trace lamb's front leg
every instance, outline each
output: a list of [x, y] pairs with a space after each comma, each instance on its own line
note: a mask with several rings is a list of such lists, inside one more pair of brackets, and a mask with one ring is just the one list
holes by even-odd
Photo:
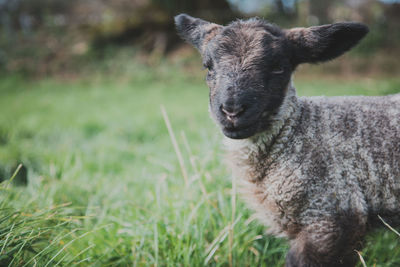
[[337, 218], [326, 219], [317, 221], [305, 227], [291, 242], [291, 247], [286, 259], [286, 267], [319, 267], [340, 266], [344, 267], [350, 266], [354, 266], [357, 260], [356, 249], [360, 249], [362, 240], [364, 236], [366, 226], [355, 216], [341, 216]]

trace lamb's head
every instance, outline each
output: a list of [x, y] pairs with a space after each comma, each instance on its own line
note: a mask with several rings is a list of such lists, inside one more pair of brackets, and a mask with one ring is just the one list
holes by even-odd
[[204, 65], [208, 70], [207, 83], [210, 88], [210, 108], [212, 116], [221, 127], [224, 134], [230, 138], [241, 139], [250, 137], [257, 133], [267, 130], [271, 124], [271, 120], [279, 109], [286, 95], [292, 73], [300, 63], [314, 63], [333, 59], [351, 48], [368, 32], [368, 28], [363, 24], [355, 23], [339, 23], [307, 28], [296, 28], [288, 30], [284, 30], [261, 19], [240, 20], [233, 22], [226, 27], [182, 14], [175, 17], [175, 21], [179, 34], [187, 41], [197, 48], [202, 56]]

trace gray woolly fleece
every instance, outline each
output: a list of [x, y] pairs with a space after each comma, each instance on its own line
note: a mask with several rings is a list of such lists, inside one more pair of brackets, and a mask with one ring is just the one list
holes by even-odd
[[[334, 236], [343, 234], [335, 231], [349, 231], [361, 238], [369, 224], [373, 224], [377, 220], [379, 215], [391, 223], [400, 224], [400, 94], [376, 97], [355, 96], [347, 97], [297, 97], [294, 87], [290, 86], [284, 101], [269, 131], [257, 135], [248, 139], [241, 140], [225, 139], [230, 164], [241, 185], [242, 193], [251, 207], [255, 210], [257, 217], [268, 226], [271, 233], [292, 238], [311, 227], [316, 239], [332, 230]], [[341, 222], [351, 229], [337, 229]], [[312, 240], [318, 244], [321, 240]]]

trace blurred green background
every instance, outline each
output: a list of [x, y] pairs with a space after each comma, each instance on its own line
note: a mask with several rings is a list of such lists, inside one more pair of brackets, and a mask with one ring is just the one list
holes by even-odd
[[[0, 266], [282, 266], [288, 246], [286, 241], [265, 235], [263, 226], [253, 219], [250, 212], [232, 189], [231, 176], [223, 161], [222, 135], [208, 116], [208, 90], [204, 81], [205, 71], [197, 52], [179, 39], [174, 30], [173, 15], [183, 12], [219, 23], [227, 23], [237, 18], [260, 16], [285, 28], [316, 25], [345, 20], [353, 20], [367, 23], [371, 32], [353, 51], [327, 64], [300, 66], [294, 81], [300, 95], [382, 95], [400, 92], [400, 1], [356, 0], [233, 0], [175, 1], [155, 0], [0, 0]], [[368, 266], [400, 266], [400, 236], [386, 228], [374, 233], [366, 239], [366, 247], [361, 253]]]
[[[18, 72], [27, 75], [76, 75], [91, 67], [97, 69], [100, 62], [129, 50], [127, 57], [132, 60], [138, 61], [137, 57], [143, 56], [154, 63], [166, 56], [178, 56], [182, 44], [175, 32], [173, 22], [173, 16], [183, 12], [219, 23], [227, 23], [237, 18], [259, 16], [285, 27], [308, 26], [330, 23], [337, 21], [352, 20], [367, 23], [372, 31], [356, 50], [351, 54], [357, 58], [357, 62], [350, 61], [350, 66], [336, 66], [344, 72], [352, 71], [365, 73], [378, 72], [397, 74], [398, 70], [400, 35], [400, 1], [392, 0], [334, 0], [330, 1], [320, 0], [211, 0], [197, 1], [175, 0], [33, 0], [0, 0], [0, 70], [7, 72]], [[109, 70], [115, 70], [113, 65]]]

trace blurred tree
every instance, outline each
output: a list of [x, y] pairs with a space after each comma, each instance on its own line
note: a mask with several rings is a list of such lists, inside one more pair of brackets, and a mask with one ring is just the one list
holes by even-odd
[[219, 23], [225, 23], [239, 17], [247, 16], [251, 14], [240, 14], [241, 10], [262, 16], [287, 28], [296, 25], [319, 24], [328, 23], [334, 20], [352, 20], [365, 21], [377, 28], [363, 43], [373, 47], [399, 47], [400, 40], [398, 28], [400, 15], [398, 3], [385, 4], [378, 0], [209, 0], [196, 1], [178, 0], [16, 0], [0, 0], [0, 69], [11, 71], [25, 70], [42, 74], [61, 71], [70, 67], [71, 59], [91, 52], [95, 56], [103, 56], [110, 46], [134, 45], [151, 54], [161, 56], [181, 42], [175, 32], [173, 21], [173, 15], [183, 12]]
[[229, 21], [235, 16], [227, 0], [208, 0], [198, 1], [176, 0], [152, 0], [153, 3], [167, 10], [169, 14], [174, 15], [181, 13], [187, 13], [193, 16], [201, 17], [205, 19], [212, 20], [218, 23], [225, 23]]
[[311, 24], [326, 24], [330, 22], [329, 11], [332, 5], [335, 1], [334, 0], [330, 1], [324, 0], [308, 0], [310, 1], [309, 5], [310, 11], [309, 9], [310, 17], [311, 15], [310, 20], [309, 20]]
[[80, 55], [92, 50], [98, 55], [102, 55], [105, 48], [111, 45], [136, 45], [153, 54], [162, 55], [180, 41], [174, 29], [173, 16], [179, 13], [184, 12], [210, 20], [222, 23], [232, 20], [235, 16], [228, 2], [220, 0], [187, 1], [183, 0], [80, 0], [0, 0], [0, 69], [33, 71], [42, 73], [46, 73], [68, 67], [66, 63], [75, 55]]
[[276, 16], [287, 20], [287, 19], [292, 20], [296, 18], [297, 18], [298, 12], [298, 0], [274, 0], [274, 2], [277, 12], [276, 11]]

